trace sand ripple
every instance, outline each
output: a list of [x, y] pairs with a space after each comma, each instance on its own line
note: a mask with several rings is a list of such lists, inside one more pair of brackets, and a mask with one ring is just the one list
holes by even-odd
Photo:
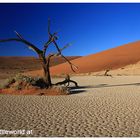
[[[0, 95], [0, 129], [11, 130], [17, 130], [22, 129], [29, 130], [33, 130], [33, 135], [23, 135], [26, 136], [140, 136], [140, 87], [136, 85], [130, 85], [128, 86], [122, 86], [94, 88], [88, 89], [85, 92], [68, 96], [32, 96], [20, 96]], [[14, 136], [14, 135], [4, 135], [7, 136]], [[99, 79], [94, 78], [95, 81]], [[16, 137], [20, 135], [15, 135]]]

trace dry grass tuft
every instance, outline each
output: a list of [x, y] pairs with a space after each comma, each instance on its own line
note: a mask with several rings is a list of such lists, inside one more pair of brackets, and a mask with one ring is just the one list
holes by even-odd
[[44, 78], [36, 77], [31, 77], [19, 74], [18, 74], [14, 77], [12, 77], [8, 79], [6, 79], [0, 87], [1, 91], [0, 92], [4, 94], [8, 94], [23, 95], [68, 95], [69, 91], [68, 88], [67, 88], [63, 86], [53, 86], [50, 88], [46, 88], [46, 85], [43, 79]]

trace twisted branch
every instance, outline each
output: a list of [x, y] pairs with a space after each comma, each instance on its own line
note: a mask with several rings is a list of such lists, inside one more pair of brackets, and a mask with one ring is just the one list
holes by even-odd
[[53, 42], [55, 46], [56, 47], [58, 52], [59, 52], [59, 55], [65, 59], [69, 64], [73, 72], [77, 72], [74, 70], [74, 68], [77, 69], [79, 68], [76, 66], [67, 59], [61, 52], [61, 50], [58, 46], [55, 40]]
[[60, 82], [58, 82], [54, 85], [63, 85], [67, 84], [67, 88], [70, 84], [70, 83], [74, 83], [76, 87], [78, 87], [78, 83], [75, 81], [70, 79], [70, 76], [67, 74], [65, 78], [66, 79]]
[[16, 38], [4, 39], [0, 40], [0, 42], [7, 42], [14, 41], [21, 42], [25, 44], [30, 48], [36, 52], [38, 54], [42, 53], [42, 51], [36, 47], [36, 46], [22, 38], [21, 39], [21, 35], [20, 37], [18, 33], [17, 35], [19, 38], [20, 39]]
[[46, 51], [49, 46], [53, 41], [56, 37], [56, 35], [57, 33], [52, 34], [54, 35], [49, 34], [49, 40], [45, 43], [43, 51], [43, 54], [45, 57]]
[[57, 56], [58, 55], [59, 55], [66, 60], [69, 64], [73, 72], [75, 72], [75, 69], [78, 69], [78, 67], [71, 63], [62, 53], [63, 50], [69, 46], [69, 44], [68, 44], [61, 49], [59, 47], [56, 42], [57, 38], [56, 34], [58, 33], [56, 32], [53, 34], [51, 34], [50, 29], [50, 19], [48, 19], [48, 33], [49, 39], [47, 43], [45, 43], [43, 52], [44, 56], [48, 47], [49, 45], [49, 44], [53, 43], [55, 46], [58, 52]]

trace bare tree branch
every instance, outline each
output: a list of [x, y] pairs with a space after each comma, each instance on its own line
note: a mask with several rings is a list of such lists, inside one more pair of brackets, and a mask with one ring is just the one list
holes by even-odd
[[48, 34], [49, 38], [52, 36], [50, 32], [50, 19], [48, 17]]
[[[60, 55], [61, 56], [60, 52], [55, 53], [49, 54], [48, 59], [49, 63], [51, 58], [51, 57], [55, 56], [59, 56]], [[66, 44], [63, 48], [60, 49], [61, 51], [68, 47], [69, 45], [70, 47], [70, 44]]]
[[16, 31], [14, 31], [19, 39], [23, 40], [23, 37]]
[[52, 35], [50, 34], [49, 40], [45, 43], [43, 51], [43, 55], [45, 56], [46, 52], [47, 49], [52, 42], [58, 38], [56, 36], [57, 32], [56, 32]]
[[60, 49], [61, 52], [65, 49], [69, 47], [70, 46], [72, 45], [69, 43], [67, 43], [64, 47]]
[[[31, 45], [28, 46], [28, 48], [38, 53], [37, 50], [36, 50], [34, 45], [24, 39], [21, 35], [22, 34], [19, 34], [16, 30], [15, 32], [18, 38], [22, 40], [22, 41], [27, 43]], [[38, 49], [37, 46], [36, 48]], [[40, 49], [40, 51], [41, 51], [41, 50]]]
[[45, 43], [43, 51], [43, 55], [45, 56], [47, 48], [50, 46], [48, 45], [52, 43], [52, 41], [50, 39]]
[[76, 87], [78, 87], [78, 83], [75, 81], [71, 80], [69, 75], [67, 74], [65, 78], [66, 79], [61, 82], [58, 82], [54, 85], [61, 85], [65, 84], [63, 85], [68, 84], [67, 87], [71, 84], [69, 83], [74, 83]]
[[53, 42], [58, 51], [61, 56], [62, 57], [69, 63], [71, 68], [73, 72], [77, 72], [74, 70], [74, 68], [77, 69], [79, 68], [73, 64], [63, 55], [62, 56], [61, 50], [58, 46], [55, 40]]
[[56, 32], [52, 34], [51, 35], [50, 28], [50, 19], [48, 19], [48, 32], [49, 40], [45, 43], [43, 51], [43, 55], [45, 56], [47, 48], [48, 48], [51, 43], [55, 40], [57, 40], [57, 35], [56, 37], [57, 32]]
[[[55, 56], [59, 56], [59, 55], [65, 59], [69, 64], [71, 67], [72, 71], [76, 72], [74, 68], [78, 69], [75, 65], [70, 62], [68, 58], [65, 57], [62, 53], [62, 51], [70, 45], [71, 44], [66, 44], [63, 48], [59, 48], [59, 47], [56, 42], [57, 38], [57, 32], [56, 32], [52, 34], [51, 35], [50, 26], [50, 19], [48, 19], [48, 36], [49, 36], [48, 40], [44, 45], [44, 46], [43, 50], [41, 50], [37, 47], [28, 41], [23, 38], [21, 34], [20, 34], [16, 31], [15, 31], [17, 38], [13, 38], [5, 39], [0, 40], [0, 44], [2, 42], [10, 42], [12, 41], [21, 42], [27, 45], [29, 49], [31, 49], [37, 53], [42, 66], [44, 76], [43, 78], [45, 82], [47, 87], [50, 87], [52, 85], [51, 81], [50, 68], [49, 70], [50, 66], [50, 63], [51, 57]], [[45, 53], [46, 54], [47, 49], [52, 42], [53, 44], [56, 48], [57, 49], [57, 53], [51, 54], [50, 53], [46, 59]], [[70, 81], [69, 79], [68, 83]]]
[[31, 48], [37, 53], [39, 54], [43, 52], [42, 51], [36, 47], [36, 46], [29, 42], [25, 40], [21, 39], [13, 38], [9, 38], [11, 39], [4, 39], [0, 40], [0, 42], [7, 42], [14, 41], [21, 42], [25, 44]]

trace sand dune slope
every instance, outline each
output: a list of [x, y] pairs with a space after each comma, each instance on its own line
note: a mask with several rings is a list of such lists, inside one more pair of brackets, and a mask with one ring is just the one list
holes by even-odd
[[[137, 63], [128, 65], [121, 68], [116, 69], [112, 70], [111, 70], [107, 73], [113, 76], [116, 75], [116, 76], [119, 75], [117, 76], [128, 75], [140, 75], [140, 61], [138, 62]], [[89, 75], [104, 75], [105, 71], [101, 71], [97, 72], [94, 72]]]
[[[0, 95], [0, 129], [11, 130], [32, 130], [33, 134], [25, 136], [140, 136], [140, 86], [140, 76], [120, 76], [112, 78], [108, 77], [82, 76], [84, 77], [72, 77], [80, 84], [81, 88], [74, 90], [75, 94], [68, 96], [55, 96], [51, 97], [43, 96], [20, 96]], [[8, 136], [14, 136], [13, 134]]]
[[[135, 42], [124, 45], [114, 48], [101, 52], [96, 54], [92, 54], [87, 56], [81, 57], [71, 61], [73, 63], [80, 68], [77, 70], [75, 69], [77, 73], [82, 73], [95, 72], [104, 70], [109, 69], [115, 69], [123, 67], [127, 65], [136, 63], [136, 62], [140, 61], [140, 41], [136, 41], [138, 42]], [[51, 74], [53, 75], [62, 74], [73, 73], [68, 63], [65, 63], [58, 65], [51, 68]], [[42, 71], [41, 70], [37, 70], [35, 71], [30, 72], [27, 74], [36, 75], [42, 75]]]
[[[79, 67], [79, 69], [77, 72], [77, 73], [81, 73], [92, 72], [99, 71], [107, 69], [113, 69], [120, 68], [127, 65], [136, 63], [137, 62], [140, 60], [140, 41], [136, 41], [138, 42], [131, 43], [124, 45], [111, 49], [95, 54], [94, 54], [87, 56], [76, 59], [72, 61], [73, 63]], [[59, 64], [61, 65], [52, 67], [51, 71], [53, 74], [68, 73], [72, 72], [70, 68], [67, 63], [63, 63], [65, 64]]]

